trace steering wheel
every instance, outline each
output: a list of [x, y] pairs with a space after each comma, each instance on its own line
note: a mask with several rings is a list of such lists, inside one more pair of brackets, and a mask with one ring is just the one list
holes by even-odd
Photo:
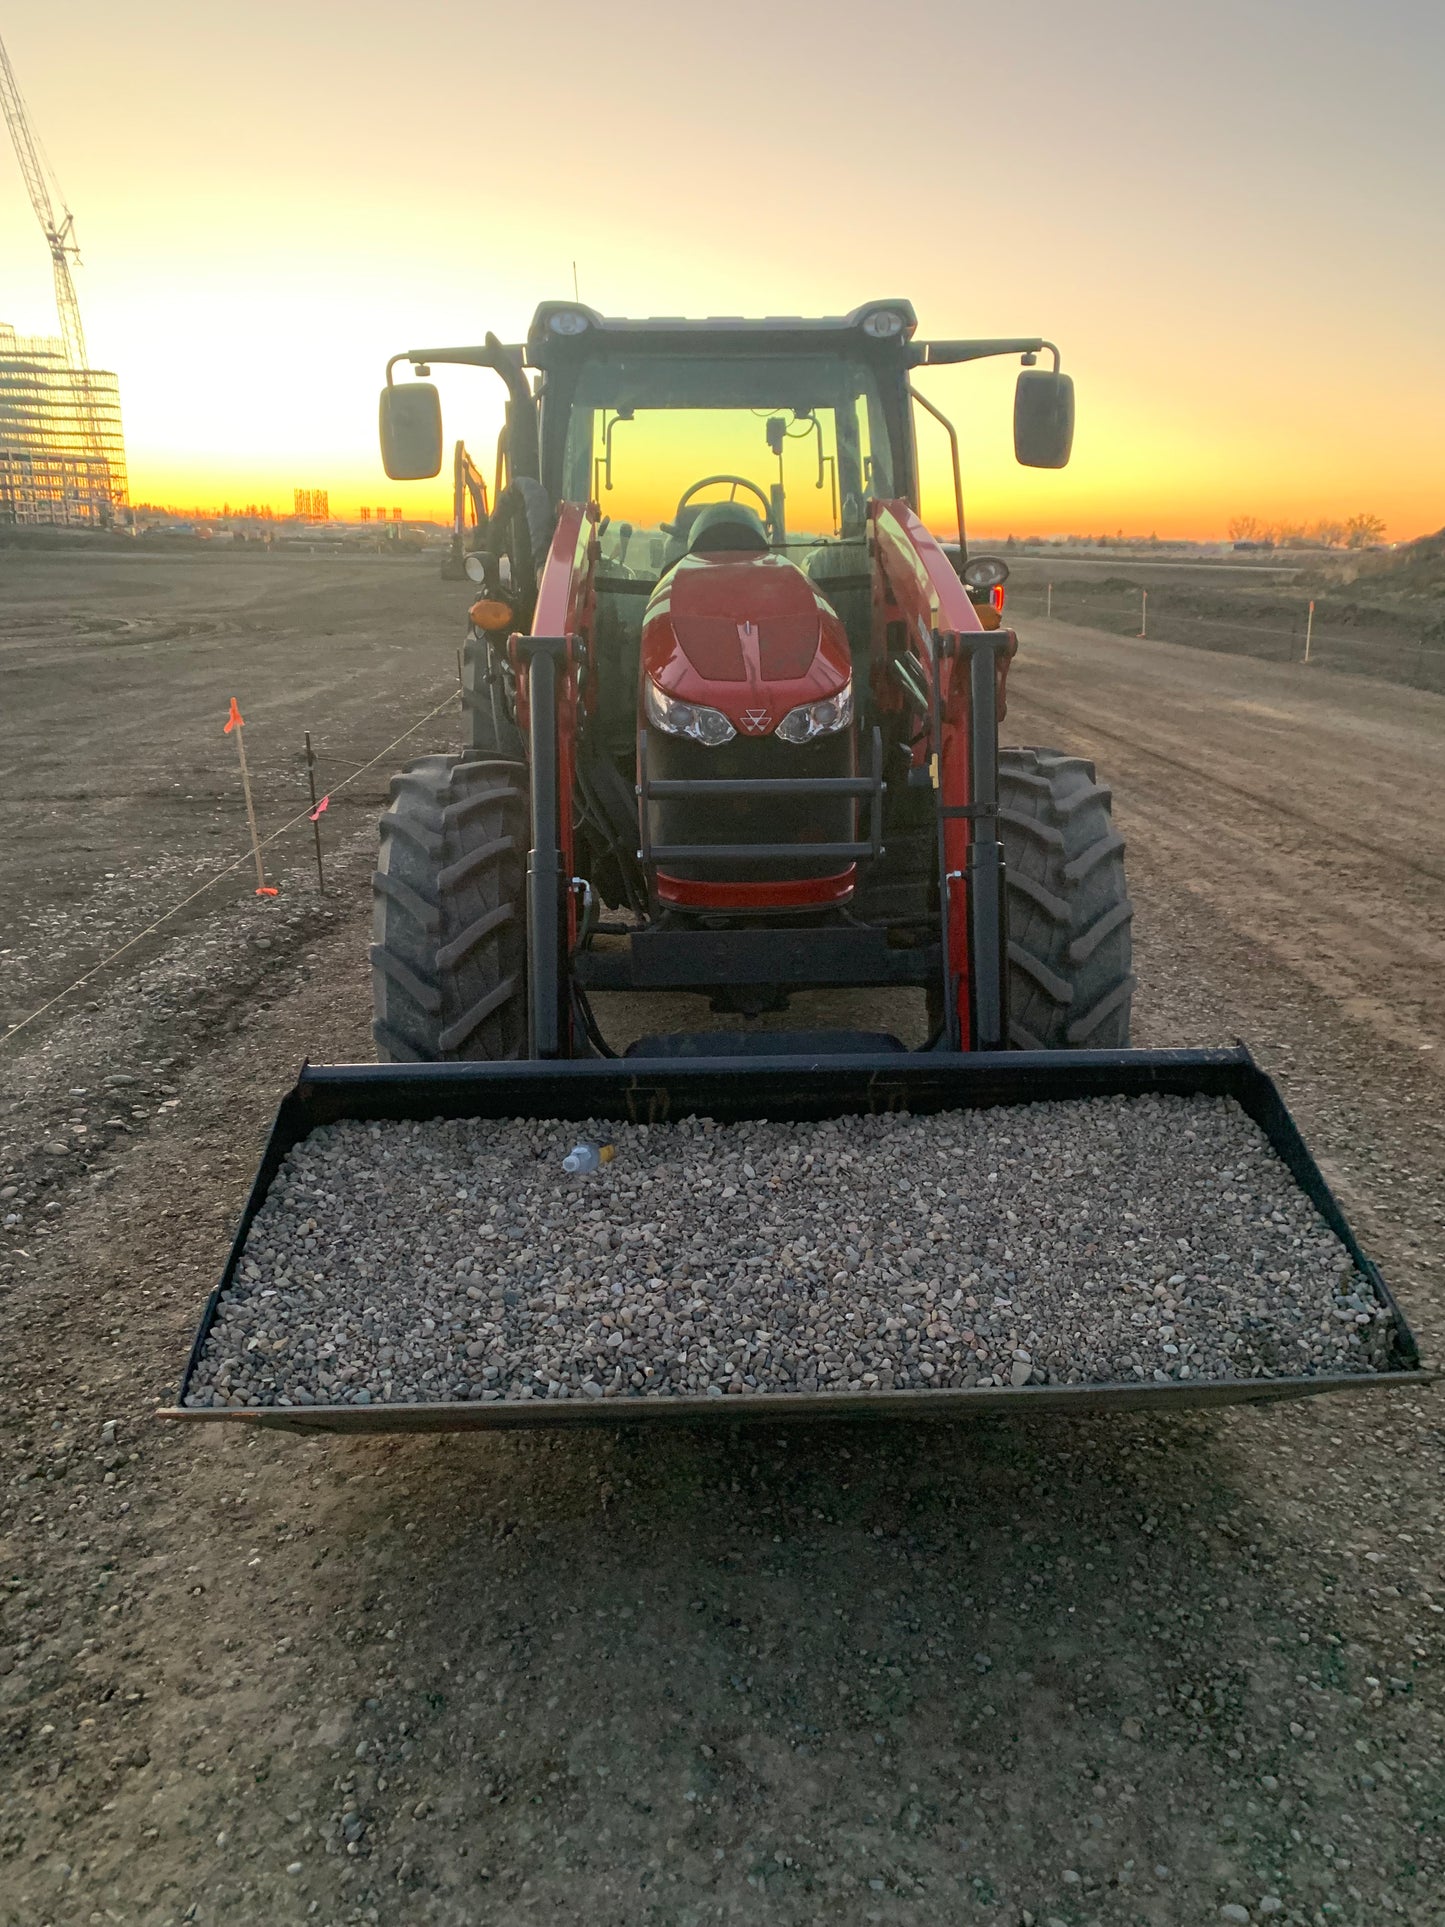
[[747, 489], [757, 497], [762, 506], [763, 518], [771, 538], [776, 536], [772, 515], [772, 502], [767, 492], [755, 482], [740, 475], [723, 473], [707, 476], [689, 486], [679, 500], [672, 524], [661, 524], [664, 532], [675, 535], [681, 533], [679, 526], [686, 510], [696, 495], [710, 486], [730, 484], [729, 501], [736, 501], [738, 488]]

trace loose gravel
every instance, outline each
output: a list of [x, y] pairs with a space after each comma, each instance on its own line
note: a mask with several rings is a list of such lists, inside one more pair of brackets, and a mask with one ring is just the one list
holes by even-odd
[[[1161, 1097], [1040, 1104], [1004, 1110], [721, 1125], [702, 1118], [657, 1126], [480, 1120], [339, 1124], [319, 1129], [291, 1151], [258, 1216], [187, 1396], [195, 1407], [841, 1391], [1287, 1376], [1386, 1368], [1394, 1321], [1256, 1127], [1231, 1100]], [[560, 1162], [580, 1136], [614, 1142], [617, 1155], [596, 1174], [568, 1176]]]

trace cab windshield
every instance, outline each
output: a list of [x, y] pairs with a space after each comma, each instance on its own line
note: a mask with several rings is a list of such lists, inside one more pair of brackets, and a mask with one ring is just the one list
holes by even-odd
[[610, 524], [603, 538], [603, 564], [636, 572], [656, 571], [678, 538], [672, 529], [685, 496], [708, 477], [724, 477], [691, 495], [692, 507], [734, 498], [768, 522], [774, 548], [811, 550], [833, 539], [858, 539], [864, 534], [867, 501], [894, 494], [886, 424], [875, 380], [866, 363], [841, 355], [703, 357], [647, 355], [588, 358], [580, 372], [570, 412], [564, 459], [565, 495], [570, 501], [596, 499]]

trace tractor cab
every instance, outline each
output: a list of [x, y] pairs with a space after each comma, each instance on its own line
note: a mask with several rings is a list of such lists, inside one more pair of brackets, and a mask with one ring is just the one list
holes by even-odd
[[[543, 310], [533, 325], [527, 356], [542, 367], [540, 454], [544, 485], [562, 500], [595, 502], [601, 529], [596, 584], [601, 622], [628, 658], [641, 641], [635, 583], [654, 585], [686, 556], [769, 553], [813, 579], [847, 582], [865, 573], [868, 505], [914, 489], [902, 360], [856, 329], [799, 324], [616, 324], [590, 316], [583, 332], [565, 333], [578, 310]], [[870, 647], [867, 599], [843, 590], [837, 612], [861, 661]]]
[[[1000, 627], [1002, 566], [968, 557], [955, 435], [911, 380], [921, 367], [1019, 353], [1015, 450], [1025, 464], [1062, 466], [1072, 432], [1072, 386], [1041, 338], [920, 342], [910, 304], [887, 300], [836, 317], [690, 321], [612, 319], [574, 303], [543, 303], [522, 345], [416, 350], [393, 358], [381, 403], [382, 455], [392, 477], [436, 474], [442, 457], [439, 400], [428, 381], [397, 382], [395, 364], [458, 363], [492, 369], [509, 391], [494, 494], [478, 524], [465, 568], [478, 585], [463, 664], [468, 784], [505, 768], [530, 813], [528, 958], [494, 992], [513, 1000], [527, 975], [537, 1055], [584, 1035], [601, 1047], [586, 1001], [590, 988], [694, 988], [726, 1012], [784, 1008], [795, 987], [873, 983], [926, 989], [930, 1026], [945, 1048], [1002, 1041], [1007, 1031], [999, 809], [989, 799], [1012, 635]], [[956, 539], [949, 553], [919, 520], [917, 409], [940, 421], [953, 451]], [[401, 1009], [419, 975], [412, 961], [377, 979], [386, 1010]], [[419, 898], [414, 882], [380, 886], [383, 930]], [[608, 935], [626, 935], [626, 956], [596, 946]], [[376, 1036], [390, 1048], [398, 1026], [382, 1014]]]

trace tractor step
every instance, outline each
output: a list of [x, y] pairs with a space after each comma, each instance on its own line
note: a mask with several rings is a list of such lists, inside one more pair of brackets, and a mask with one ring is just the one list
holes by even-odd
[[885, 930], [857, 924], [809, 929], [757, 928], [737, 930], [639, 930], [621, 947], [581, 951], [574, 957], [573, 977], [584, 990], [622, 991], [703, 989], [722, 986], [853, 987], [926, 986], [939, 980], [942, 955], [938, 944], [909, 948], [889, 946]]
[[641, 1037], [623, 1053], [628, 1058], [663, 1059], [678, 1058], [705, 1059], [715, 1064], [724, 1048], [729, 1058], [802, 1058], [824, 1061], [846, 1056], [903, 1052], [907, 1047], [890, 1033], [824, 1029], [818, 1030], [726, 1031], [683, 1032]]
[[[1011, 1412], [1184, 1408], [1421, 1386], [1432, 1379], [1384, 1281], [1357, 1241], [1274, 1084], [1245, 1050], [1016, 1052], [966, 1055], [879, 1050], [853, 1055], [837, 1049], [838, 1033], [805, 1035], [806, 1064], [784, 1033], [707, 1039], [708, 1048], [733, 1051], [727, 1058], [664, 1054], [600, 1062], [551, 1060], [520, 1063], [306, 1067], [278, 1113], [221, 1280], [206, 1305], [175, 1404], [160, 1415], [189, 1423], [219, 1420], [302, 1431], [429, 1431], [584, 1423], [753, 1422], [840, 1417], [943, 1419]], [[211, 1404], [200, 1367], [217, 1314], [243, 1265], [251, 1226], [293, 1148], [318, 1128], [347, 1120], [377, 1124], [446, 1119], [612, 1121], [651, 1125], [708, 1117], [723, 1125], [757, 1118], [805, 1122], [903, 1112], [915, 1115], [1085, 1100], [1153, 1097], [1232, 1098], [1258, 1127], [1287, 1173], [1347, 1252], [1363, 1290], [1389, 1328], [1389, 1348], [1379, 1369], [1243, 1377], [958, 1385], [906, 1389], [748, 1392], [726, 1396], [441, 1398], [425, 1403], [243, 1404]]]

